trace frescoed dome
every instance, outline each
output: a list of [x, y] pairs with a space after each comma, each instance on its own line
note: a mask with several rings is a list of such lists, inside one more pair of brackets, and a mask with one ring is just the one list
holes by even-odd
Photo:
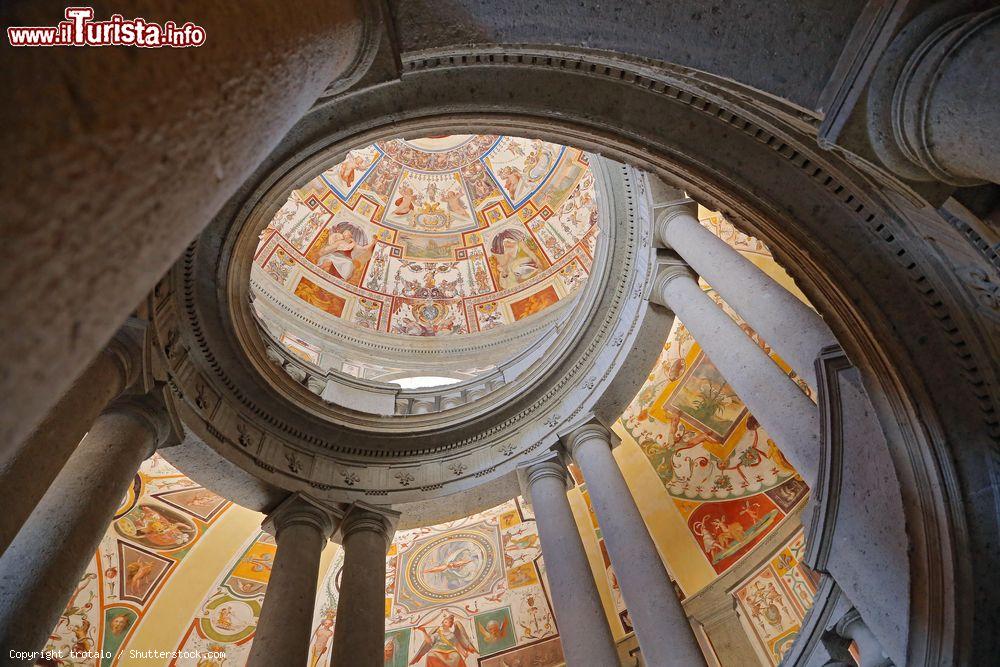
[[[571, 296], [588, 278], [598, 231], [594, 183], [585, 154], [579, 150], [530, 139], [490, 135], [454, 135], [380, 142], [349, 153], [343, 161], [295, 190], [262, 232], [252, 274], [253, 289], [286, 311], [298, 313], [321, 325], [333, 318], [357, 328], [392, 335], [427, 337], [475, 334], [530, 318]], [[300, 352], [310, 354], [306, 343]]]

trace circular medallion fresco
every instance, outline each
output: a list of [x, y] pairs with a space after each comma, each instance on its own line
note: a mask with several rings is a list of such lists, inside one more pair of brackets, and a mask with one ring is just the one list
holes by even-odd
[[485, 535], [472, 531], [459, 531], [446, 534], [418, 546], [406, 563], [405, 572], [406, 583], [410, 593], [428, 602], [441, 602], [460, 598], [477, 591], [494, 575], [497, 563], [495, 547]]

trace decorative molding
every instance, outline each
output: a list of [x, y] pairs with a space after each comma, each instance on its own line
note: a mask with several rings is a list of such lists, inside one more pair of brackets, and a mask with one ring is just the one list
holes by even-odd
[[665, 291], [669, 283], [678, 278], [686, 278], [697, 281], [697, 275], [684, 259], [671, 250], [657, 250], [656, 265], [657, 273], [652, 285], [652, 289], [649, 301], [670, 310], [670, 305], [665, 301]]
[[345, 544], [347, 540], [352, 534], [362, 531], [369, 531], [380, 535], [385, 541], [386, 551], [390, 546], [400, 515], [400, 513], [383, 506], [378, 506], [358, 501], [349, 506], [341, 523], [336, 537], [341, 544]]
[[584, 444], [593, 440], [598, 440], [610, 450], [620, 443], [617, 436], [601, 423], [594, 418], [585, 423], [575, 427], [564, 435], [560, 435], [560, 441], [570, 455], [575, 459], [579, 448]]
[[165, 397], [158, 392], [148, 394], [140, 395], [124, 395], [117, 398], [110, 403], [105, 410], [104, 414], [116, 413], [126, 415], [139, 422], [150, 431], [151, 437], [150, 455], [157, 448], [174, 444], [179, 441], [172, 418], [168, 411]]
[[819, 572], [826, 572], [826, 565], [833, 542], [838, 513], [844, 462], [843, 457], [843, 419], [838, 373], [852, 366], [840, 345], [832, 345], [822, 349], [815, 363], [821, 429], [819, 462], [816, 483], [810, 499], [811, 517], [806, 523], [805, 542], [806, 548], [803, 560], [810, 568]]
[[859, 17], [830, 79], [820, 97], [820, 107], [823, 111], [823, 118], [817, 133], [817, 142], [821, 148], [830, 149], [835, 146], [843, 129], [867, 86], [879, 60], [887, 47], [905, 10], [912, 4], [911, 0], [886, 0], [866, 3]]
[[672, 222], [679, 218], [693, 219], [698, 225], [698, 204], [690, 198], [686, 198], [668, 204], [662, 207], [656, 207], [656, 217], [654, 225], [657, 239], [665, 248], [672, 248], [667, 240], [668, 230]]
[[[438, 437], [431, 448], [414, 448], [397, 451], [364, 447], [365, 436], [333, 437], [329, 433], [311, 432], [270, 412], [251, 385], [234, 382], [213, 349], [220, 331], [206, 332], [198, 307], [198, 291], [193, 288], [199, 268], [200, 242], [192, 244], [163, 289], [158, 290], [160, 300], [154, 306], [161, 343], [168, 341], [173, 352], [190, 340], [194, 354], [179, 355], [169, 367], [171, 389], [182, 399], [190, 402], [203, 419], [193, 423], [211, 447], [228, 457], [227, 445], [233, 445], [256, 469], [275, 474], [258, 476], [284, 489], [300, 482], [340, 502], [355, 494], [416, 498], [429, 493], [442, 497], [512, 475], [520, 457], [527, 456], [561, 423], [571, 421], [594, 404], [610, 384], [634, 343], [648, 303], [642, 297], [652, 277], [652, 247], [636, 244], [640, 232], [649, 237], [648, 204], [636, 202], [634, 193], [647, 190], [634, 184], [646, 177], [638, 171], [591, 156], [592, 169], [601, 192], [602, 219], [609, 225], [601, 235], [592, 277], [585, 289], [591, 289], [590, 299], [603, 298], [596, 313], [585, 308], [559, 327], [557, 345], [571, 353], [567, 360], [549, 352], [544, 362], [558, 369], [558, 375], [546, 378], [544, 386], [530, 391], [512, 383], [497, 389], [498, 398], [513, 397], [523, 406], [516, 412], [499, 412], [473, 402], [468, 406], [490, 416], [480, 430], [453, 440]], [[396, 475], [343, 475], [329, 480], [330, 472], [345, 464], [363, 464], [372, 457], [424, 460]], [[292, 382], [274, 363], [285, 365], [290, 357], [279, 350], [266, 350], [265, 366]], [[284, 453], [287, 447], [316, 455], [315, 465], [289, 460]], [[443, 454], [461, 470], [442, 480]], [[552, 411], [570, 396], [571, 414]], [[459, 406], [452, 421], [468, 421], [464, 406]], [[246, 467], [246, 459], [234, 455], [233, 462]], [[422, 420], [436, 417], [432, 414], [413, 416]], [[300, 390], [314, 396], [305, 385]], [[429, 395], [442, 389], [421, 391]], [[407, 432], [401, 421], [400, 433]]]
[[290, 495], [268, 514], [262, 524], [262, 530], [274, 536], [280, 547], [282, 532], [289, 527], [297, 525], [308, 525], [312, 527], [322, 535], [324, 540], [330, 538], [343, 516], [342, 510], [330, 506], [307, 494], [295, 493]]

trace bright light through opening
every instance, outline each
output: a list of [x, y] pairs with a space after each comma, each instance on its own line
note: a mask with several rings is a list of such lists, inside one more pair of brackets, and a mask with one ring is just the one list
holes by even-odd
[[418, 376], [414, 377], [401, 378], [389, 382], [399, 385], [402, 389], [416, 389], [425, 388], [448, 385], [460, 382], [456, 379], [437, 376]]

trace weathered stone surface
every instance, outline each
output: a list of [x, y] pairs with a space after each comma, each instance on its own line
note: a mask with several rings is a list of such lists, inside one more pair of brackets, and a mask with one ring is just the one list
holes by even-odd
[[[284, 5], [261, 1], [238, 3], [173, 2], [159, 7], [137, 2], [95, 5], [96, 18], [105, 19], [114, 11], [155, 21], [192, 21], [207, 30], [206, 43], [202, 47], [181, 49], [85, 48], [4, 48], [2, 66], [8, 98], [0, 113], [0, 142], [5, 146], [7, 170], [0, 182], [0, 212], [4, 237], [0, 273], [0, 396], [0, 448], [9, 447], [29, 432], [231, 194], [331, 81], [349, 74], [365, 37], [365, 11], [362, 3], [344, 0], [335, 3], [315, 1], [289, 13]], [[3, 25], [53, 25], [63, 18], [64, 2], [3, 3]]]

